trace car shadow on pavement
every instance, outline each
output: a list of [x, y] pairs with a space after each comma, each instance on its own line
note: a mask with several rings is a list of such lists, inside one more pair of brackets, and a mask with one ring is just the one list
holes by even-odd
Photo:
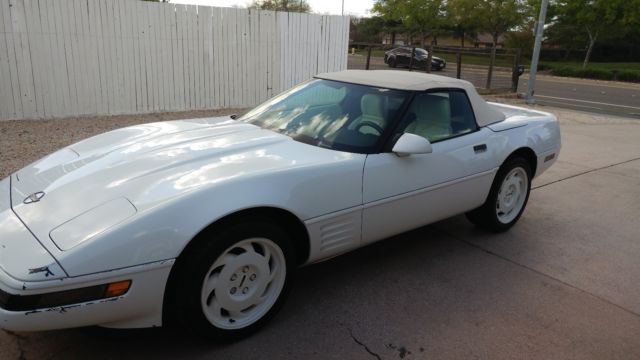
[[[477, 252], [472, 247], [445, 234], [434, 224], [396, 236], [324, 262], [300, 268], [296, 275], [291, 295], [278, 315], [263, 329], [249, 338], [227, 344], [217, 344], [189, 331], [167, 328], [137, 329], [111, 329], [96, 327], [18, 334], [29, 358], [39, 358], [45, 354], [50, 358], [122, 358], [223, 356], [227, 358], [269, 358], [331, 355], [335, 357], [339, 348], [350, 346], [352, 351], [361, 351], [355, 332], [366, 334], [366, 323], [371, 321], [372, 312], [384, 322], [395, 322], [399, 326], [412, 320], [397, 317], [397, 307], [405, 307], [405, 302], [422, 298], [432, 292], [449, 291], [459, 273], [459, 264], [470, 252]], [[386, 349], [392, 352], [401, 345], [386, 344]], [[483, 231], [470, 229], [471, 234], [486, 235]], [[456, 268], [452, 277], [446, 273], [452, 266]], [[282, 347], [282, 339], [286, 339], [287, 346]]]

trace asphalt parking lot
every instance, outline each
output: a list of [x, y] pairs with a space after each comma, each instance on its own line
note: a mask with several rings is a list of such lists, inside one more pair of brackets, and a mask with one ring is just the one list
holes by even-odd
[[640, 359], [640, 221], [636, 218], [640, 212], [640, 121], [545, 108], [556, 112], [562, 121], [563, 148], [559, 160], [551, 170], [535, 180], [527, 210], [517, 225], [507, 233], [496, 235], [477, 230], [460, 216], [395, 237], [323, 263], [301, 269], [289, 300], [279, 315], [261, 332], [241, 342], [224, 345], [211, 344], [193, 335], [160, 329], [126, 330], [87, 328], [35, 333], [9, 333], [0, 331], [0, 359], [148, 358], [297, 359], [470, 359], [532, 358], [540, 359]]

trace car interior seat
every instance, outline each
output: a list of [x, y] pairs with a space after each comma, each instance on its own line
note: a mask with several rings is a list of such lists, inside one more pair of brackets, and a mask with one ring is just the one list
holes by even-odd
[[449, 99], [443, 96], [430, 94], [423, 94], [416, 97], [414, 100], [409, 113], [415, 114], [415, 119], [406, 127], [405, 132], [412, 133], [424, 137], [432, 142], [452, 136], [451, 113]]
[[[386, 111], [383, 97], [376, 94], [366, 94], [362, 96], [360, 104], [361, 114], [358, 118], [356, 118], [350, 128], [355, 129], [364, 122], [370, 122], [378, 125], [381, 129], [385, 129], [385, 117]], [[360, 132], [365, 134], [380, 135], [379, 131], [372, 127], [364, 125], [359, 128]]]

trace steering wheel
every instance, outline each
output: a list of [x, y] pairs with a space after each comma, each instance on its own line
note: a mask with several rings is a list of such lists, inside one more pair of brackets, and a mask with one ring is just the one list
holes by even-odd
[[359, 129], [366, 126], [374, 129], [375, 130], [381, 135], [383, 132], [384, 131], [382, 127], [376, 123], [372, 121], [365, 120], [361, 122], [355, 127], [356, 132], [357, 131], [359, 131]]

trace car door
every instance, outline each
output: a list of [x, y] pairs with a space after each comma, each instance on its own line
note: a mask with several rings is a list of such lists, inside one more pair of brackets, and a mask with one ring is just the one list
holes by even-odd
[[465, 92], [461, 90], [440, 90], [416, 94], [398, 127], [396, 138], [403, 132], [410, 132], [427, 138], [432, 144], [432, 153], [400, 157], [391, 152], [367, 155], [363, 175], [363, 245], [481, 206], [488, 194], [496, 168], [493, 139], [491, 130], [477, 127], [471, 106]]
[[396, 54], [397, 62], [398, 65], [407, 65], [409, 64], [409, 60], [410, 54], [408, 50], [403, 48], [399, 49]]

